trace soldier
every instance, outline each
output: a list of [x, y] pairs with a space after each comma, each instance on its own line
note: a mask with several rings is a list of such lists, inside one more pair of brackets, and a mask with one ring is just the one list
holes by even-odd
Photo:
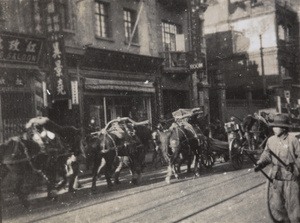
[[268, 124], [273, 128], [274, 136], [271, 136], [268, 140], [265, 148], [254, 170], [257, 172], [269, 164], [272, 164], [270, 178], [274, 181], [270, 188], [269, 205], [273, 217], [280, 222], [300, 222], [300, 196], [299, 189], [300, 179], [299, 175], [300, 167], [300, 145], [298, 139], [290, 134], [288, 132], [290, 126], [289, 117], [286, 115], [280, 114], [276, 114], [273, 121]]

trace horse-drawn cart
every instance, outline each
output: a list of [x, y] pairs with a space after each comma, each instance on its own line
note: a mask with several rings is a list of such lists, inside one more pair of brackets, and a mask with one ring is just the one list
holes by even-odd
[[[258, 130], [255, 132], [252, 131], [251, 134], [252, 139], [251, 140], [255, 141], [255, 145], [253, 149], [249, 144], [244, 132], [241, 129], [240, 125], [233, 121], [231, 122], [225, 123], [225, 129], [227, 133], [228, 137], [228, 142], [218, 140], [213, 138], [209, 138], [209, 148], [211, 153], [218, 156], [222, 156], [225, 161], [230, 161], [234, 169], [241, 169], [243, 165], [244, 159], [244, 155], [250, 156], [257, 155], [261, 154], [262, 150], [262, 145], [265, 141], [266, 138], [258, 142], [257, 134], [261, 132]], [[205, 166], [209, 167], [213, 164], [207, 163]]]

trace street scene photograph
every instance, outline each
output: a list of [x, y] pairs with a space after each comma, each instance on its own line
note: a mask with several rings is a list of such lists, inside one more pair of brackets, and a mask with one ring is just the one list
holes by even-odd
[[25, 223], [30, 222], [53, 223], [67, 222], [84, 223], [250, 223], [300, 223], [300, 0], [0, 0], [0, 223]]

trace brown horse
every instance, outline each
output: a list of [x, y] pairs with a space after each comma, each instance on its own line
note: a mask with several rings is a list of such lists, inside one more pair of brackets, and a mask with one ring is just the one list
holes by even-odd
[[105, 177], [109, 188], [112, 186], [111, 177], [111, 173], [114, 160], [117, 155], [121, 157], [126, 156], [129, 158], [129, 167], [132, 174], [132, 183], [137, 184], [141, 175], [142, 169], [143, 164], [145, 159], [145, 145], [144, 143], [148, 142], [148, 138], [151, 137], [151, 130], [149, 137], [142, 137], [142, 131], [135, 131], [134, 125], [129, 124], [131, 123], [126, 123], [127, 118], [123, 118], [119, 120], [113, 120], [102, 130], [96, 135], [94, 137], [90, 137], [87, 148], [90, 157], [93, 157], [93, 161], [94, 163], [93, 168], [92, 191], [96, 191], [96, 182], [99, 168], [104, 158], [105, 162]]
[[172, 175], [174, 172], [174, 176], [178, 179], [179, 177], [178, 172], [179, 174], [181, 164], [185, 161], [187, 161], [188, 172], [191, 172], [191, 164], [194, 157], [194, 177], [199, 176], [198, 166], [199, 164], [199, 156], [200, 158], [203, 142], [194, 134], [196, 133], [192, 131], [176, 124], [168, 130], [162, 132], [158, 130], [157, 139], [157, 143], [164, 156], [168, 163], [168, 170], [166, 178], [166, 182], [169, 183]]

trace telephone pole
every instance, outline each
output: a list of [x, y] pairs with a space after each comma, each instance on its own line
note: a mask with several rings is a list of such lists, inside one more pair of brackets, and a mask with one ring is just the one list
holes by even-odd
[[265, 96], [266, 94], [266, 79], [264, 71], [264, 63], [263, 54], [262, 39], [262, 35], [259, 35], [260, 41], [260, 48], [261, 64], [262, 77], [263, 81], [263, 92]]

